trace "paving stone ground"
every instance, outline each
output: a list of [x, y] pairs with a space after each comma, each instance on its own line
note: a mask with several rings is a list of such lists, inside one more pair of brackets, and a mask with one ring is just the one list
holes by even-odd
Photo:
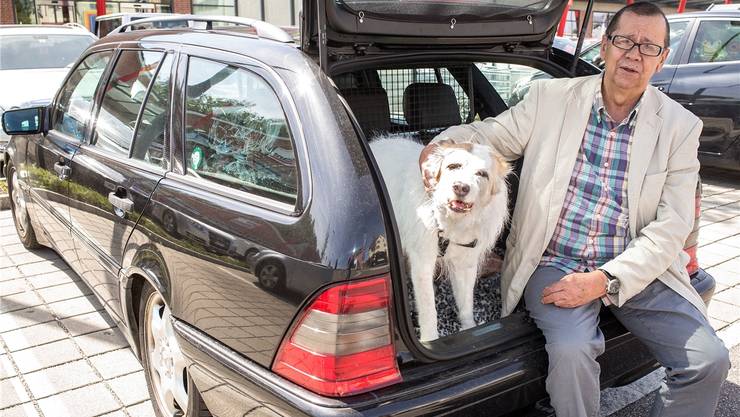
[[[118, 330], [89, 289], [56, 253], [48, 249], [26, 251], [18, 240], [9, 209], [0, 213], [0, 417], [39, 417], [154, 416], [141, 367]], [[716, 278], [717, 289], [709, 310], [710, 321], [728, 347], [740, 346], [740, 176], [716, 171], [702, 172], [704, 183], [703, 211], [698, 255], [701, 266]], [[632, 403], [637, 408], [647, 402], [663, 376], [659, 370], [638, 381], [623, 388], [606, 390], [602, 395], [602, 416], [621, 416], [619, 410]], [[740, 399], [735, 395], [725, 395], [722, 400], [726, 409], [735, 409]], [[740, 368], [736, 354], [733, 358], [733, 369]]]

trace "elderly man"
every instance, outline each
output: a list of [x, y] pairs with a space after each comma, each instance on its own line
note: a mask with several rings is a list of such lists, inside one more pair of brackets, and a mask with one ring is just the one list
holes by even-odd
[[633, 3], [615, 14], [601, 42], [601, 56], [605, 63], [604, 75], [533, 83], [523, 102], [495, 118], [450, 128], [438, 136], [422, 153], [420, 161], [427, 186], [433, 186], [434, 178], [424, 166], [439, 140], [490, 144], [510, 161], [524, 156], [519, 192], [502, 272], [503, 313], [510, 313], [523, 295], [527, 310], [544, 334], [550, 364], [546, 387], [558, 417], [597, 416], [599, 409], [599, 365], [595, 359], [604, 351], [604, 338], [598, 326], [600, 306], [607, 303], [622, 324], [647, 345], [666, 370], [666, 379], [653, 407], [652, 416], [712, 417], [720, 389], [729, 368], [729, 353], [708, 322], [704, 303], [690, 284], [685, 266], [688, 260], [681, 247], [693, 227], [695, 190], [698, 170], [697, 150], [702, 124], [698, 118], [648, 84], [651, 76], [661, 69], [668, 55], [669, 36], [668, 23], [660, 9], [649, 3]]

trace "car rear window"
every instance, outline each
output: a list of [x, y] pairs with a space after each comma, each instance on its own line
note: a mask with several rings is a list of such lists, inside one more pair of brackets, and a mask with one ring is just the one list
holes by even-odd
[[414, 16], [421, 20], [439, 20], [439, 16], [451, 16], [464, 17], [468, 19], [481, 20], [489, 19], [496, 16], [507, 17], [544, 13], [560, 6], [561, 2], [545, 1], [517, 0], [490, 1], [472, 0], [446, 0], [424, 1], [388, 0], [337, 0], [339, 6], [357, 13], [362, 12], [366, 15], [370, 13], [374, 15], [383, 15], [389, 17], [409, 17]]
[[0, 70], [56, 68], [63, 68], [75, 62], [80, 55], [94, 40], [93, 36], [79, 35], [8, 35], [0, 36]]

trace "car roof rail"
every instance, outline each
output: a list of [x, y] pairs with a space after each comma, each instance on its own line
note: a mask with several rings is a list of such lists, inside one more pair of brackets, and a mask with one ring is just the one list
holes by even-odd
[[[188, 28], [193, 29], [198, 29], [213, 30], [213, 23], [228, 23], [238, 26], [248, 26], [254, 29], [258, 37], [287, 43], [291, 43], [295, 41], [287, 32], [277, 26], [260, 20], [242, 17], [226, 16], [186, 15], [173, 15], [169, 16], [163, 16], [146, 18], [133, 21], [122, 25], [111, 31], [109, 34], [122, 33], [137, 30], [163, 29], [174, 28], [165, 26], [158, 27], [154, 24], [162, 24], [180, 22], [187, 23]], [[201, 28], [197, 23], [205, 23], [205, 27]]]
[[72, 22], [67, 22], [69, 23], [64, 23], [63, 26], [72, 28], [76, 28], [80, 29], [89, 30], [85, 26], [78, 23]]

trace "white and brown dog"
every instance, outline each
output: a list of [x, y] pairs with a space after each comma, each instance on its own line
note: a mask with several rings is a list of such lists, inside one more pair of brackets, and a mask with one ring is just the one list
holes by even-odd
[[506, 177], [510, 170], [509, 165], [489, 147], [476, 144], [455, 144], [444, 141], [429, 158], [436, 170], [436, 181], [432, 188], [426, 190], [420, 174], [418, 162], [423, 145], [409, 139], [400, 137], [387, 137], [374, 140], [370, 145], [387, 187], [398, 227], [402, 246], [408, 260], [420, 326], [420, 340], [426, 341], [438, 339], [433, 276], [438, 262], [449, 277], [458, 309], [462, 330], [476, 326], [473, 316], [474, 290], [480, 266], [489, 250], [493, 248], [502, 229], [508, 218]]

